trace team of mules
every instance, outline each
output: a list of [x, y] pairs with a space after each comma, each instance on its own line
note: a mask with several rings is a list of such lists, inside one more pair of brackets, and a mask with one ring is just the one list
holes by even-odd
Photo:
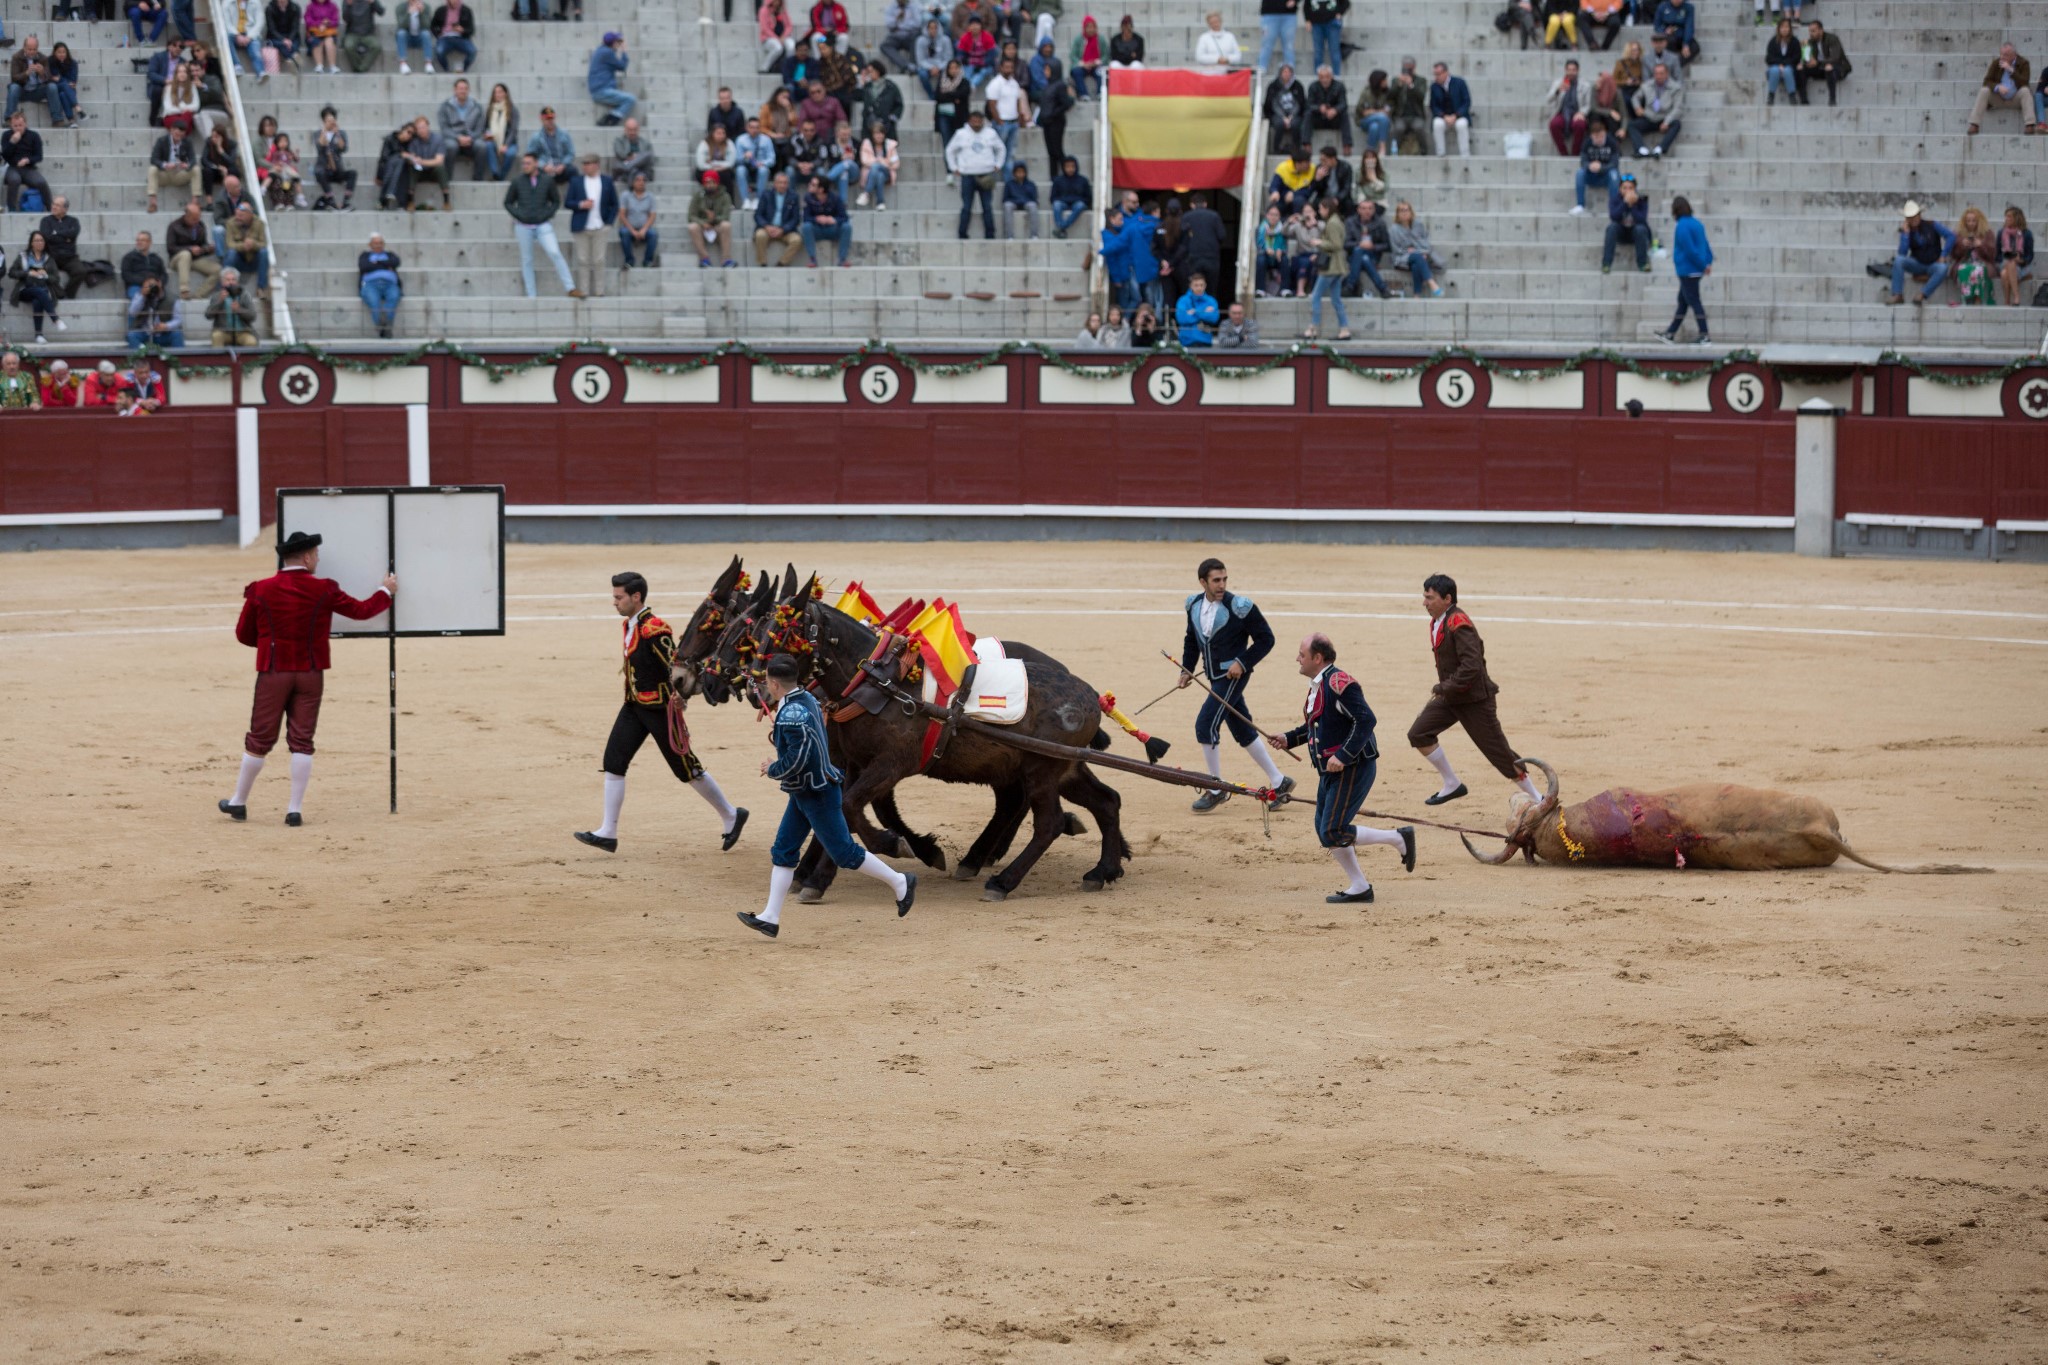
[[[791, 653], [804, 665], [804, 683], [817, 692], [832, 716], [833, 759], [846, 776], [843, 795], [849, 828], [859, 840], [882, 853], [899, 856], [906, 850], [931, 867], [945, 868], [936, 842], [907, 828], [893, 802], [896, 786], [911, 776], [990, 788], [996, 797], [993, 817], [955, 867], [954, 877], [968, 879], [1004, 858], [1028, 816], [1033, 829], [1026, 847], [984, 883], [984, 899], [1001, 900], [1014, 891], [1055, 838], [1086, 833], [1086, 825], [1063, 808], [1063, 798], [1094, 817], [1101, 840], [1100, 858], [1082, 877], [1083, 890], [1100, 890], [1120, 877], [1131, 852], [1121, 833], [1120, 795], [1079, 761], [1000, 743], [983, 727], [963, 726], [927, 759], [929, 717], [892, 701], [875, 710], [841, 704], [866, 677], [861, 666], [876, 654], [878, 632], [817, 598], [815, 577], [799, 578], [794, 567], [747, 590], [740, 560], [734, 558], [678, 640], [675, 679], [679, 692], [717, 704], [735, 695], [751, 696], [753, 665], [776, 653]], [[1031, 695], [1024, 716], [1007, 731], [1069, 749], [1105, 748], [1099, 693], [1046, 653], [1024, 643], [1004, 640], [1005, 654], [1024, 663]], [[799, 871], [803, 899], [815, 899], [831, 881], [832, 864], [812, 849]]]

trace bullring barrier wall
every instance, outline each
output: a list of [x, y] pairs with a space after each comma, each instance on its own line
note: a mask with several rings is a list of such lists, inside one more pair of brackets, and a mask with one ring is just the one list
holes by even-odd
[[164, 360], [171, 404], [156, 415], [125, 420], [97, 410], [0, 417], [0, 542], [18, 547], [255, 539], [277, 486], [416, 483], [504, 483], [513, 535], [523, 539], [1010, 538], [1053, 535], [1582, 543], [1680, 543], [1790, 549], [1795, 515], [1795, 409], [1833, 410], [1835, 547], [1838, 552], [2032, 554], [2048, 534], [2048, 361], [1934, 365], [1899, 357], [1750, 353], [1653, 362], [1610, 353], [1502, 358], [1459, 350], [1420, 355], [1063, 353], [1024, 346], [981, 355], [875, 346], [851, 355], [757, 350], [633, 351], [587, 343], [548, 352], [290, 350]]

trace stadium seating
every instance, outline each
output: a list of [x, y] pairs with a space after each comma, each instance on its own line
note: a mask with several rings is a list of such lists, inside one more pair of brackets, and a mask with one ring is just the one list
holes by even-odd
[[[606, 299], [523, 298], [501, 186], [456, 175], [454, 213], [377, 210], [276, 213], [272, 228], [301, 339], [348, 341], [375, 335], [356, 293], [355, 257], [375, 229], [405, 261], [398, 335], [487, 341], [594, 336], [617, 340], [1070, 339], [1080, 324], [1087, 281], [1085, 234], [1026, 242], [956, 241], [957, 193], [946, 188], [929, 100], [904, 76], [903, 178], [887, 211], [856, 210], [852, 270], [699, 270], [681, 236], [690, 158], [717, 86], [728, 83], [751, 110], [773, 86], [758, 73], [749, 0], [730, 21], [700, 22], [699, 0], [663, 5], [588, 0], [585, 23], [512, 23], [508, 3], [478, 10], [477, 95], [508, 82], [530, 133], [542, 104], [553, 104], [581, 149], [610, 147], [584, 83], [588, 53], [608, 27], [628, 35], [642, 117], [660, 158], [656, 187], [669, 233], [663, 268], [610, 277]], [[2048, 61], [2048, 0], [2001, 0], [1955, 8], [1930, 27], [1928, 7], [1899, 0], [1821, 0], [1807, 9], [1841, 37], [1856, 67], [1837, 108], [1763, 106], [1760, 30], [1745, 2], [1700, 0], [1701, 59], [1690, 71], [1685, 134], [1672, 157], [1642, 173], [1664, 235], [1673, 193], [1687, 194], [1710, 232], [1718, 263], [1705, 295], [1717, 343], [1777, 342], [2033, 351], [2048, 313], [2024, 308], [1886, 307], [1864, 263], [1891, 256], [1900, 202], [1913, 196], [1947, 224], [1972, 203], [1994, 218], [2011, 202], [2048, 229], [2048, 138], [2024, 138], [2010, 113], [1965, 138], [1968, 109], [1989, 54], [2009, 39], [2038, 66]], [[1444, 300], [1348, 301], [1358, 339], [1593, 344], [1647, 341], [1669, 321], [1675, 289], [1666, 259], [1649, 275], [1598, 272], [1603, 216], [1570, 217], [1572, 161], [1555, 155], [1538, 123], [1541, 96], [1567, 54], [1520, 48], [1492, 26], [1496, 0], [1356, 0], [1345, 34], [1357, 48], [1345, 68], [1353, 98], [1368, 69], [1442, 58], [1473, 85], [1473, 158], [1397, 157], [1390, 192], [1411, 201], [1450, 266]], [[53, 131], [40, 105], [27, 110], [47, 141], [46, 173], [82, 220], [84, 255], [118, 259], [143, 227], [161, 237], [177, 205], [145, 215], [143, 79], [118, 43], [127, 25], [43, 22], [40, 7], [4, 0], [8, 36], [67, 41], [80, 61], [87, 123]], [[435, 113], [453, 77], [397, 74], [385, 19], [385, 56], [365, 75], [286, 74], [241, 88], [249, 118], [273, 113], [304, 149], [322, 104], [334, 103], [353, 139], [352, 163], [370, 182], [380, 139], [404, 117]], [[1133, 13], [1158, 66], [1191, 52], [1203, 0], [1126, 0], [1098, 19]], [[119, 289], [106, 285], [67, 306], [75, 342], [110, 339], [121, 331]], [[1271, 343], [1306, 324], [1306, 302], [1261, 299], [1256, 313]], [[1093, 179], [1093, 103], [1071, 116], [1066, 145]], [[1250, 54], [1258, 41], [1254, 0], [1215, 0]], [[877, 49], [881, 0], [856, 0], [855, 42]], [[17, 252], [34, 219], [0, 216], [0, 242]], [[1503, 133], [1535, 133], [1531, 159], [1505, 157]], [[1049, 178], [1036, 132], [1023, 138], [1042, 192]], [[1086, 6], [1067, 0], [1060, 55]], [[28, 317], [9, 306], [0, 325], [19, 339]], [[1578, 53], [1590, 73], [1613, 57]]]

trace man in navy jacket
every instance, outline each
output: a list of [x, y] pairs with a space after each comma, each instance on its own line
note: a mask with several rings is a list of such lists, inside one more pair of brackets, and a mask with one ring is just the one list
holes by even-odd
[[601, 172], [599, 157], [592, 151], [581, 158], [581, 174], [569, 178], [564, 188], [566, 201], [572, 208], [572, 249], [578, 286], [590, 297], [603, 297], [604, 262], [607, 245], [616, 236], [615, 225], [619, 212], [619, 200], [613, 178]]
[[[1252, 720], [1244, 695], [1253, 669], [1273, 649], [1275, 636], [1252, 600], [1228, 592], [1228, 572], [1221, 560], [1209, 557], [1197, 567], [1203, 591], [1188, 598], [1184, 609], [1187, 621], [1178, 686], [1186, 688], [1199, 673], [1210, 692], [1196, 719], [1196, 737], [1211, 775], [1221, 778], [1220, 739], [1225, 724], [1233, 737], [1256, 760], [1275, 791], [1292, 791], [1294, 779], [1282, 776]], [[1231, 793], [1221, 789], [1205, 790], [1191, 808], [1203, 814], [1226, 801]]]
[[[773, 176], [770, 188], [760, 195], [755, 212], [754, 252], [757, 265], [765, 267], [772, 264], [785, 267], [792, 266], [803, 244], [800, 233], [802, 220], [801, 195], [790, 186], [788, 173], [779, 171]], [[781, 259], [771, 261], [779, 250]]]
[[1317, 631], [1302, 641], [1297, 654], [1298, 672], [1312, 680], [1303, 709], [1304, 723], [1271, 741], [1285, 750], [1307, 743], [1311, 761], [1320, 775], [1315, 814], [1317, 838], [1350, 878], [1346, 889], [1326, 896], [1326, 903], [1372, 903], [1375, 895], [1356, 858], [1355, 844], [1382, 844], [1401, 848], [1404, 870], [1412, 871], [1415, 864], [1415, 837], [1412, 825], [1390, 830], [1357, 825], [1353, 822], [1376, 779], [1376, 719], [1358, 683], [1335, 665], [1336, 651], [1328, 636]]
[[1440, 157], [1447, 155], [1447, 132], [1455, 127], [1461, 157], [1470, 157], [1470, 124], [1472, 112], [1472, 101], [1468, 85], [1463, 78], [1450, 75], [1446, 64], [1439, 62], [1433, 66], [1433, 81], [1429, 90], [1429, 108], [1435, 152]]
[[774, 655], [766, 665], [765, 691], [776, 707], [771, 735], [777, 756], [761, 763], [762, 774], [778, 781], [789, 800], [771, 852], [771, 887], [766, 906], [759, 914], [737, 913], [741, 922], [771, 938], [778, 937], [781, 907], [793, 880], [807, 834], [814, 835], [837, 866], [863, 873], [889, 886], [896, 900], [898, 917], [908, 914], [914, 900], [918, 877], [898, 872], [854, 841], [846, 823], [842, 799], [842, 774], [831, 762], [824, 715], [816, 698], [800, 684], [800, 668], [792, 655]]

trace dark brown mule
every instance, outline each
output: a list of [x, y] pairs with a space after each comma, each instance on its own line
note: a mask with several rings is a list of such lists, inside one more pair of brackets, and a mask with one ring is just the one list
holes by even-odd
[[[961, 864], [978, 869], [1005, 818], [1004, 793], [1018, 793], [1033, 822], [1032, 838], [1020, 855], [985, 883], [985, 899], [1001, 900], [1016, 889], [1040, 856], [1066, 829], [1062, 797], [1094, 815], [1103, 840], [1101, 858], [1083, 877], [1083, 889], [1099, 890], [1121, 876], [1130, 851], [1120, 832], [1120, 795], [1077, 761], [1021, 752], [969, 725], [962, 725], [923, 774], [944, 782], [987, 786], [998, 792], [998, 815]], [[816, 684], [830, 704], [843, 697], [878, 643], [877, 633], [853, 618], [805, 594], [789, 602], [781, 622], [771, 613], [756, 619], [750, 630], [753, 653], [797, 652], [808, 682]], [[833, 726], [852, 771], [843, 794], [850, 827], [863, 840], [882, 835], [867, 822], [862, 808], [919, 772], [928, 720], [893, 702], [874, 714], [863, 713]], [[1097, 692], [1058, 664], [1026, 661], [1031, 700], [1015, 731], [1072, 747], [1101, 747], [1101, 712]]]

